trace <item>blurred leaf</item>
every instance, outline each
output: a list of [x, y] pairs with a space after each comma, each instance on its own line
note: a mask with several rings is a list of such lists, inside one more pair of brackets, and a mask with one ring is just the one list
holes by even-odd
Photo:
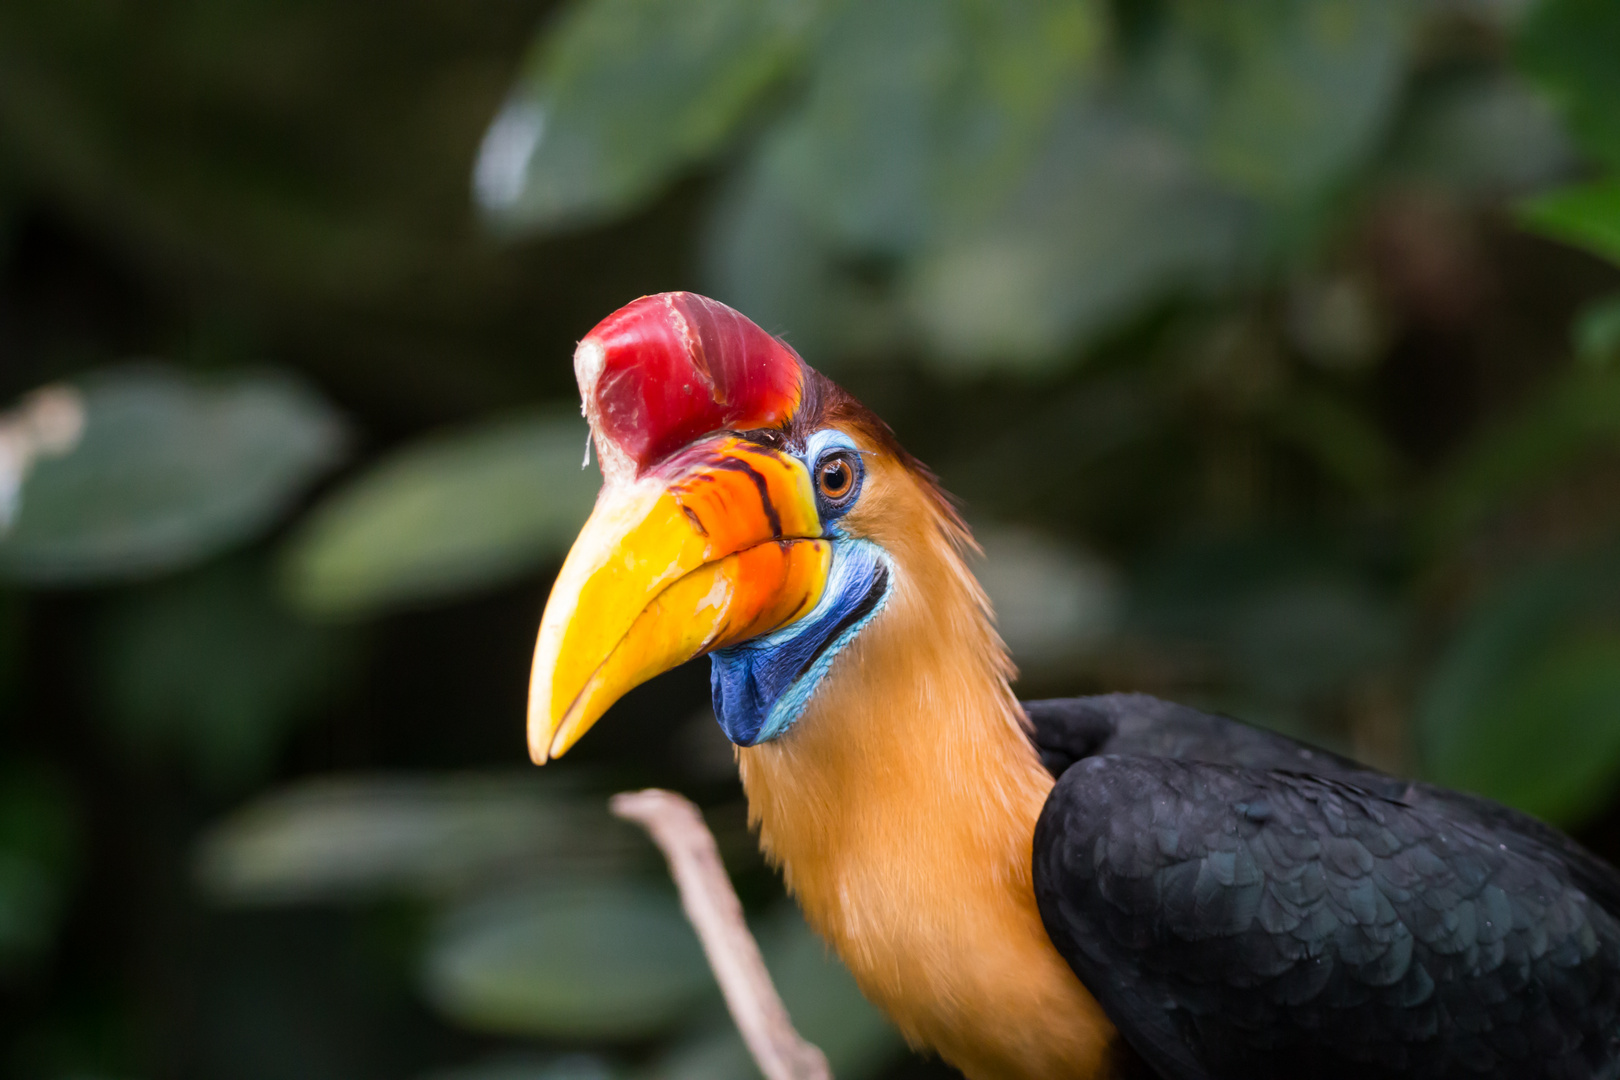
[[473, 184], [481, 206], [494, 222], [506, 228], [543, 229], [620, 214], [648, 200], [681, 169], [711, 154], [731, 134], [763, 91], [789, 71], [820, 5], [819, 0], [576, 0], [558, 25], [543, 36], [526, 73], [485, 136]]
[[631, 1080], [759, 1080], [761, 1074], [745, 1045], [733, 1026], [715, 1024], [679, 1040], [672, 1048], [641, 1069], [631, 1074]]
[[953, 440], [951, 455], [937, 462], [948, 489], [965, 499], [969, 507], [979, 507], [1022, 520], [1046, 521], [1070, 532], [1078, 522], [1109, 515], [1098, 494], [1099, 487], [1120, 486], [1119, 494], [1134, 503], [1139, 490], [1118, 468], [1122, 462], [1141, 462], [1143, 449], [1160, 444], [1183, 419], [1172, 409], [1170, 400], [1150, 384], [1151, 371], [1140, 365], [1127, 372], [1092, 373], [1059, 392], [1047, 386], [1028, 387], [1028, 405], [1005, 417], [987, 434]]
[[1557, 190], [1519, 204], [1518, 213], [1520, 221], [1530, 230], [1590, 251], [1615, 263], [1620, 263], [1620, 180], [1610, 180]]
[[[1287, 328], [1291, 340], [1310, 362], [1324, 370], [1344, 372], [1363, 371], [1377, 363], [1389, 341], [1388, 320], [1381, 308], [1372, 282], [1346, 274], [1297, 280], [1288, 292]], [[1298, 414], [1317, 412], [1336, 432], [1320, 449], [1331, 445], [1339, 448], [1322, 455], [1324, 463], [1357, 486], [1373, 472], [1382, 470], [1382, 465], [1374, 465], [1375, 459], [1388, 453], [1388, 447], [1375, 451], [1376, 432], [1367, 430], [1367, 421], [1352, 414], [1337, 400], [1307, 393], [1299, 395], [1283, 410], [1284, 429], [1295, 426], [1286, 422]], [[1315, 421], [1297, 424], [1303, 442], [1311, 443], [1309, 432]], [[1361, 434], [1351, 435], [1352, 426], [1364, 429]]]
[[1150, 61], [1151, 95], [1160, 113], [1189, 136], [1210, 173], [1237, 190], [1267, 201], [1285, 203], [1316, 196], [1372, 149], [1390, 114], [1403, 78], [1415, 8], [1402, 0], [1266, 0], [1231, 8], [1184, 0], [1174, 5], [1162, 51]]
[[230, 786], [263, 775], [289, 729], [324, 704], [345, 671], [352, 651], [344, 633], [296, 619], [276, 604], [266, 571], [258, 564], [232, 562], [133, 592], [117, 601], [104, 626], [104, 669], [97, 684], [105, 709], [127, 742], [143, 751], [176, 748], [204, 780], [216, 786]]
[[[781, 905], [757, 932], [766, 963], [796, 1029], [826, 1054], [833, 1075], [843, 1080], [859, 1080], [878, 1075], [904, 1054], [904, 1042], [882, 1014], [862, 996], [850, 973], [807, 926], [796, 907], [789, 903]], [[757, 1080], [759, 1073], [734, 1026], [727, 1021], [683, 1040], [633, 1077], [639, 1080]]]
[[974, 570], [990, 598], [998, 630], [1021, 668], [1059, 663], [1094, 645], [1115, 630], [1120, 616], [1121, 586], [1117, 572], [1096, 558], [1029, 528], [1003, 527], [975, 527], [975, 535], [984, 549], [985, 559]]
[[626, 884], [519, 892], [474, 903], [452, 912], [433, 937], [422, 974], [429, 998], [451, 1018], [473, 1029], [566, 1038], [641, 1038], [667, 1029], [713, 994], [713, 981], [697, 940], [672, 893]]
[[353, 616], [484, 587], [528, 571], [567, 549], [588, 515], [601, 481], [598, 470], [581, 468], [588, 428], [577, 414], [560, 410], [428, 439], [398, 451], [327, 498], [300, 527], [284, 553], [283, 567], [292, 597], [301, 609], [320, 616]]
[[1390, 151], [1392, 171], [1411, 182], [1435, 182], [1490, 197], [1524, 192], [1567, 176], [1574, 164], [1574, 149], [1557, 114], [1545, 97], [1511, 73], [1487, 71], [1419, 83]]
[[11, 977], [24, 962], [32, 959], [49, 945], [55, 930], [63, 899], [63, 884], [58, 877], [39, 863], [6, 848], [0, 848], [0, 977]]
[[[535, 0], [464, 0], [458, 3], [376, 7], [302, 3], [194, 4], [181, 0], [75, 7], [43, 1], [0, 5], [0, 128], [26, 178], [150, 273], [216, 289], [228, 282], [296, 318], [318, 317], [312, 343], [330, 333], [329, 312], [313, 312], [310, 305], [336, 302], [348, 308], [392, 300], [414, 334], [482, 310], [518, 280], [467, 227], [466, 173], [482, 127], [500, 99], [529, 28], [546, 5]], [[411, 350], [372, 340], [396, 374]], [[532, 292], [523, 289], [522, 316], [532, 318]]]
[[1196, 539], [1178, 544], [1152, 558], [1138, 571], [1130, 622], [1134, 631], [1157, 637], [1211, 640], [1225, 635], [1233, 610], [1250, 598], [1275, 588], [1279, 582], [1307, 580], [1321, 575], [1320, 559], [1313, 550], [1292, 538], [1267, 533]]
[[1576, 369], [1523, 406], [1521, 413], [1484, 431], [1462, 454], [1443, 477], [1429, 504], [1423, 531], [1434, 547], [1448, 545], [1489, 516], [1580, 459], [1597, 446], [1620, 439], [1620, 377]]
[[984, 7], [962, 3], [853, 5], [829, 30], [806, 104], [762, 141], [759, 157], [715, 247], [722, 293], [768, 312], [773, 328], [808, 335], [832, 351], [891, 352], [900, 336], [883, 314], [892, 292], [921, 330], [926, 358], [949, 370], [1042, 366], [1177, 290], [1201, 288], [1242, 275], [1267, 218], [1232, 190], [1280, 204], [1314, 200], [1375, 146], [1403, 76], [1410, 26], [1407, 6], [1390, 0], [1277, 0], [1233, 11], [1177, 6], [1143, 74], [1112, 88], [1089, 70], [1103, 31], [1081, 6], [1038, 3]]
[[1362, 583], [1326, 577], [1282, 581], [1244, 597], [1232, 613], [1224, 644], [1245, 687], [1285, 704], [1298, 706], [1313, 697], [1341, 692], [1354, 681], [1398, 660], [1405, 638], [1400, 618], [1387, 600]]
[[0, 589], [0, 707], [4, 706], [9, 700], [21, 666], [25, 625], [22, 599], [18, 594], [8, 589]]
[[0, 772], [0, 978], [8, 978], [49, 948], [68, 897], [69, 879], [79, 856], [78, 813], [72, 794], [55, 774], [37, 767], [13, 765]]
[[250, 804], [210, 830], [197, 851], [196, 868], [200, 882], [216, 897], [240, 903], [283, 903], [375, 898], [402, 892], [439, 896], [453, 895], [500, 880], [533, 874], [591, 877], [621, 869], [644, 849], [637, 834], [612, 817], [596, 795], [583, 796], [557, 778], [466, 776], [453, 777], [385, 777], [321, 778], [279, 791]]
[[78, 816], [76, 802], [65, 781], [51, 768], [42, 765], [13, 761], [0, 774], [0, 844], [58, 874], [70, 869], [78, 854]]
[[20, 200], [16, 187], [15, 168], [4, 150], [0, 150], [0, 264], [7, 264], [10, 260]]
[[570, 1054], [562, 1056], [502, 1055], [471, 1065], [434, 1072], [425, 1076], [422, 1080], [611, 1080], [619, 1074], [606, 1059], [593, 1054]]
[[1586, 150], [1615, 168], [1620, 168], [1620, 63], [1620, 7], [1607, 0], [1539, 0], [1522, 29], [1517, 44], [1520, 63], [1548, 91]]
[[1323, 552], [1288, 536], [1253, 534], [1207, 540], [1174, 548], [1144, 568], [1134, 592], [1133, 630], [1150, 638], [1199, 646], [1220, 662], [1241, 693], [1262, 705], [1289, 715], [1315, 698], [1342, 692], [1356, 680], [1395, 663], [1404, 644], [1404, 618], [1389, 596], [1352, 569], [1335, 565]]
[[1054, 109], [1086, 72], [1105, 32], [1095, 4], [1050, 0], [995, 4], [974, 0], [843, 5], [817, 52], [805, 103], [767, 133], [724, 190], [707, 235], [707, 274], [715, 294], [784, 336], [816, 363], [833, 367], [840, 354], [872, 355], [891, 351], [904, 339], [904, 312], [895, 304], [892, 260], [934, 237], [977, 226], [1014, 191], [1047, 135]]
[[1459, 633], [1443, 655], [1418, 703], [1417, 728], [1429, 773], [1436, 782], [1481, 793], [1562, 825], [1576, 824], [1603, 805], [1620, 770], [1620, 569], [1610, 560], [1540, 566], [1517, 576], [1481, 600], [1469, 613]]
[[885, 3], [844, 4], [819, 49], [807, 101], [768, 144], [771, 179], [826, 235], [855, 253], [897, 253], [915, 246], [952, 214], [976, 219], [993, 207], [1028, 166], [1063, 91], [1075, 86], [1104, 37], [1100, 12], [1083, 0], [892, 0]]
[[947, 371], [972, 371], [995, 365], [1030, 367], [1050, 363], [1068, 346], [1120, 323], [1169, 291], [1208, 284], [1229, 274], [1240, 261], [1252, 219], [1242, 205], [1203, 184], [1183, 147], [1121, 114], [1076, 102], [1062, 112], [1052, 140], [1007, 206], [981, 225], [943, 239], [916, 262], [907, 281], [908, 300], [930, 347], [929, 359]]
[[1578, 316], [1573, 330], [1577, 356], [1590, 367], [1601, 369], [1612, 369], [1620, 359], [1620, 296], [1612, 296], [1589, 305]]
[[850, 1080], [873, 1075], [904, 1053], [904, 1044], [891, 1024], [860, 992], [852, 975], [825, 943], [809, 929], [795, 905], [784, 905], [759, 935], [766, 962], [794, 1024], [804, 1036], [825, 1051], [835, 1076]]
[[1274, 422], [1278, 434], [1306, 451], [1325, 472], [1352, 490], [1370, 494], [1385, 491], [1398, 472], [1399, 460], [1395, 450], [1374, 421], [1342, 399], [1325, 393], [1305, 391], [1296, 393], [1275, 413]]
[[820, 370], [833, 371], [849, 356], [881, 355], [902, 343], [905, 327], [885, 281], [874, 281], [865, 262], [849, 258], [774, 179], [769, 146], [740, 164], [723, 187], [707, 225], [703, 243], [704, 279], [711, 294], [785, 339]]
[[1504, 685], [1469, 718], [1467, 738], [1447, 741], [1454, 754], [1436, 753], [1432, 766], [1445, 785], [1482, 793], [1550, 821], [1573, 825], [1600, 809], [1613, 792], [1615, 774], [1620, 771], [1620, 634], [1563, 642]]
[[69, 454], [39, 460], [24, 483], [16, 526], [0, 540], [0, 575], [31, 584], [84, 584], [149, 576], [203, 560], [266, 530], [312, 479], [335, 464], [345, 443], [344, 426], [335, 412], [312, 391], [285, 375], [266, 373], [199, 379], [167, 367], [143, 365], [109, 369], [87, 376], [81, 383], [85, 416], [82, 438]]

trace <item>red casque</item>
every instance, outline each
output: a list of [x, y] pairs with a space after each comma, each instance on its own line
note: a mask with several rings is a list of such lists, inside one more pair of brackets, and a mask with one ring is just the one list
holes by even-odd
[[605, 473], [610, 479], [627, 463], [635, 475], [702, 436], [721, 430], [743, 430], [780, 425], [790, 418], [800, 401], [804, 364], [791, 348], [727, 305], [689, 292], [671, 292], [640, 298], [605, 318], [579, 344], [574, 363], [587, 413], [596, 432]]

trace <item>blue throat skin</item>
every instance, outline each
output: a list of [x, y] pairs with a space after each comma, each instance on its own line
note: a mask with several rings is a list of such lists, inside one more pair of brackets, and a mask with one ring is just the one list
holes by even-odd
[[893, 586], [892, 562], [879, 546], [868, 541], [844, 538], [834, 540], [831, 572], [823, 596], [815, 608], [801, 620], [776, 632], [711, 654], [711, 687], [715, 714], [726, 735], [738, 746], [751, 746], [777, 738], [792, 728], [836, 656], [885, 605]]

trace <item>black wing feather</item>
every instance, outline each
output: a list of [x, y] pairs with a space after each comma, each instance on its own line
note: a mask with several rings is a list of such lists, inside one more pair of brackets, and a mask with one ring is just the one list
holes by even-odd
[[[1289, 770], [1329, 776], [1382, 776], [1355, 761], [1260, 728], [1146, 695], [1121, 694], [1021, 702], [1032, 723], [1032, 736], [1048, 770], [1056, 777], [1078, 760], [1099, 754], [1126, 754], [1262, 768]], [[1384, 776], [1396, 790], [1403, 785]]]
[[1350, 761], [1238, 723], [1138, 695], [1027, 705], [1047, 765], [1064, 767], [1038, 824], [1033, 852], [1037, 900], [1051, 938], [1139, 1054], [1163, 1076], [1180, 1080], [1277, 1077], [1574, 1080], [1620, 1077], [1620, 922], [1615, 917], [1616, 874], [1554, 829], [1486, 801], [1388, 777]]

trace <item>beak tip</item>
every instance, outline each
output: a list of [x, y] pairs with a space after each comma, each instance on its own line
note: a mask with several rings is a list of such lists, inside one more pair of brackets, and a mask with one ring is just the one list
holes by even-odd
[[536, 710], [532, 701], [527, 720], [527, 745], [530, 758], [535, 765], [544, 765], [555, 755], [550, 752], [555, 727], [548, 722], [543, 713]]
[[530, 717], [527, 740], [529, 755], [534, 765], [542, 765], [562, 756], [578, 739], [589, 724], [581, 725], [571, 712], [557, 722], [544, 715]]

